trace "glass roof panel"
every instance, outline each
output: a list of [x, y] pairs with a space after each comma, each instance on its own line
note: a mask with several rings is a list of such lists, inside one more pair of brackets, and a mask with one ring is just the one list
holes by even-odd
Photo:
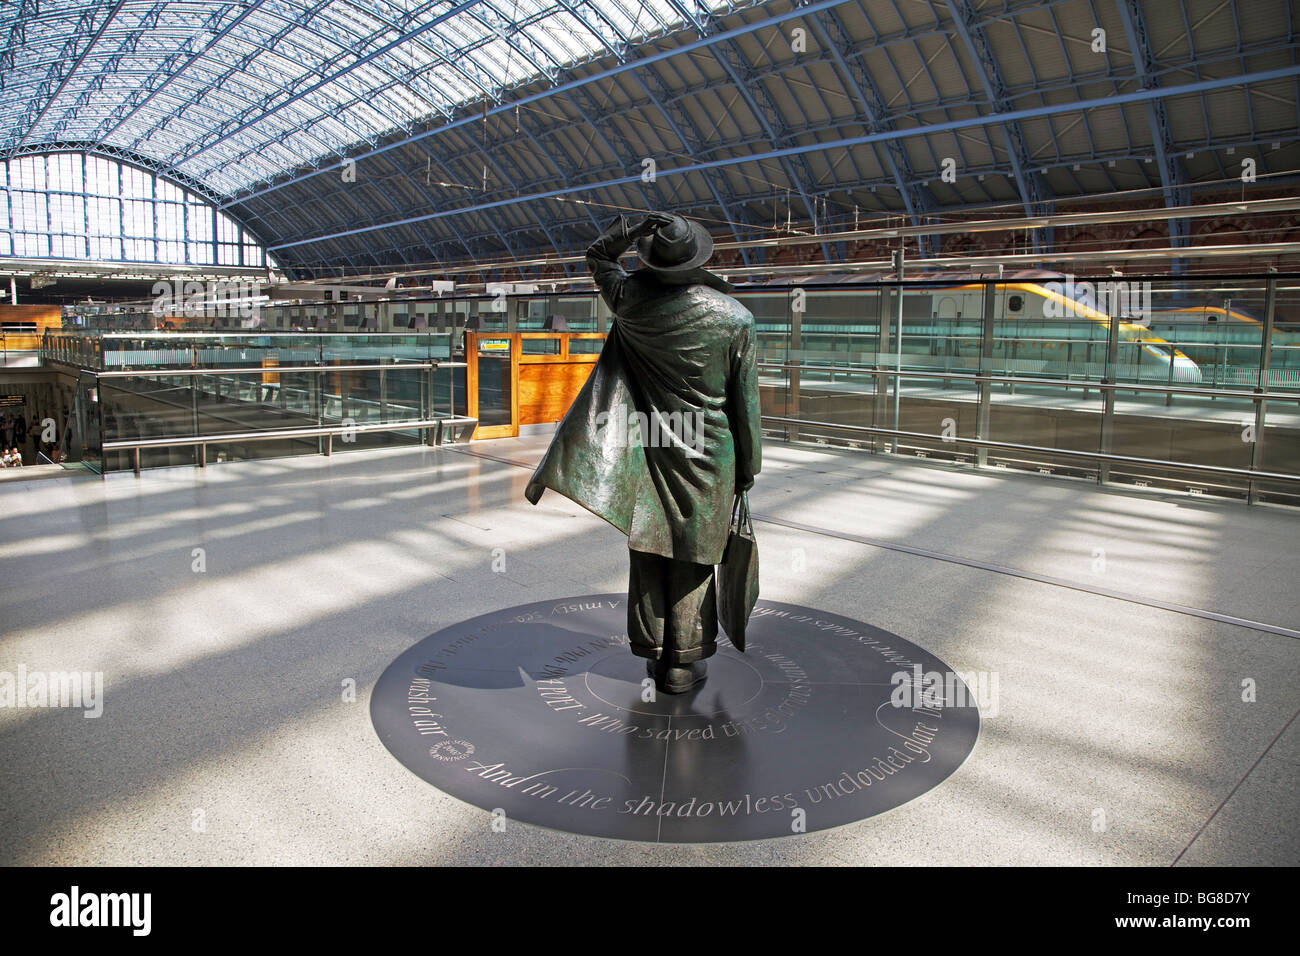
[[[539, 73], [604, 55], [620, 34], [635, 41], [682, 22], [669, 0], [215, 0], [125, 0], [121, 3], [86, 4], [83, 0], [44, 0], [39, 4], [6, 3], [0, 13], [0, 38], [22, 37], [4, 50], [12, 55], [0, 101], [0, 157], [45, 144], [86, 140], [130, 149], [226, 194], [281, 172], [481, 100], [485, 85], [495, 100], [505, 88], [539, 79]], [[706, 0], [711, 9], [732, 7], [726, 0]]]

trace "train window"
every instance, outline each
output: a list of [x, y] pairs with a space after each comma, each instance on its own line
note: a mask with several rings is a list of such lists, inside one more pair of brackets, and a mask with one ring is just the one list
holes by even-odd
[[1024, 301], [1023, 297], [1019, 295], [1011, 295], [1008, 299], [1008, 310], [1014, 313], [1019, 312], [1023, 309]]

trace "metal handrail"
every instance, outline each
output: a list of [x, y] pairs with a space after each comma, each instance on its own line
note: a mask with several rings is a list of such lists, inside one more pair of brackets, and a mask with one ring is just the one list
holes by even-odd
[[104, 441], [101, 446], [104, 452], [143, 448], [164, 447], [186, 447], [200, 445], [306, 437], [315, 437], [327, 435], [434, 427], [445, 423], [462, 424], [477, 420], [461, 416], [443, 418], [410, 420], [398, 422], [319, 426], [307, 426], [295, 428], [223, 433], [190, 437], [131, 439]]
[[763, 421], [825, 429], [845, 430], [876, 435], [920, 439], [948, 444], [970, 445], [979, 448], [1002, 449], [1102, 461], [1162, 467], [1197, 472], [1204, 472], [1262, 480], [1300, 483], [1300, 474], [1288, 474], [1210, 465], [1202, 465], [1097, 452], [1089, 452], [955, 436], [946, 436], [869, 426], [854, 425], [763, 415]]
[[[1115, 276], [1101, 267], [1095, 267], [1095, 271], [1074, 274], [1077, 281], [1149, 281], [1163, 285], [1183, 284], [1204, 285], [1226, 281], [1243, 281], [1260, 282], [1267, 279], [1292, 280], [1300, 279], [1300, 272], [1288, 269], [1276, 273], [1210, 272], [1177, 275], [1143, 272]], [[1037, 280], [984, 274], [982, 267], [970, 267], [962, 277], [905, 278], [904, 286], [947, 287], [958, 281], [965, 283], [985, 282], [1001, 285]], [[466, 300], [492, 300], [495, 296], [489, 293], [469, 292], [459, 287], [452, 295], [441, 296], [412, 289], [409, 296], [392, 297], [389, 301], [396, 304], [425, 303]], [[811, 284], [815, 290], [894, 288], [897, 284], [893, 278]], [[745, 294], [772, 292], [787, 292], [795, 288], [809, 288], [809, 284], [793, 282], [773, 283], [739, 285], [736, 290]], [[572, 298], [597, 295], [591, 290], [549, 293], [543, 292], [514, 294], [510, 298], [527, 299], [543, 298], [551, 294]], [[272, 302], [263, 309], [319, 307], [324, 303], [310, 303], [300, 306]], [[515, 268], [529, 263], [515, 260], [508, 265]], [[882, 259], [881, 264], [887, 274], [891, 263]], [[571, 261], [581, 264], [585, 257], [578, 255]], [[420, 274], [433, 274], [434, 270], [416, 271]], [[839, 263], [842, 268], [852, 267], [853, 263]], [[948, 264], [941, 261], [936, 268], [946, 268]], [[1198, 248], [1192, 247], [1189, 254], [1195, 255]], [[806, 264], [795, 268], [808, 268], [814, 264]], [[719, 272], [728, 273], [727, 268], [719, 268]], [[821, 235], [816, 238], [823, 241], [827, 236]], [[1179, 249], [1186, 256], [1188, 249]], [[380, 278], [394, 274], [382, 273]], [[722, 243], [714, 248], [724, 248]]]
[[269, 329], [258, 331], [202, 332], [191, 332], [143, 329], [110, 331], [100, 330], [61, 329], [49, 331], [55, 334], [100, 338], [157, 339], [168, 340], [176, 339], [235, 338], [290, 338], [298, 336], [309, 337], [383, 337], [398, 336], [410, 338], [450, 337], [450, 332], [428, 331], [424, 332], [396, 331], [344, 332], [277, 329]]
[[296, 428], [187, 437], [118, 440], [101, 442], [101, 453], [120, 451], [133, 451], [134, 474], [139, 477], [141, 473], [140, 454], [142, 449], [172, 447], [200, 447], [198, 467], [206, 467], [206, 446], [210, 444], [222, 444], [298, 438], [325, 437], [331, 440], [327, 445], [325, 455], [332, 454], [332, 439], [334, 435], [418, 429], [437, 429], [436, 443], [441, 444], [442, 429], [449, 426], [476, 424], [478, 419], [454, 415], [441, 418], [382, 423], [300, 427]]
[[275, 365], [231, 368], [223, 367], [201, 368], [157, 368], [102, 371], [96, 373], [98, 377], [139, 377], [197, 375], [257, 375], [296, 372], [336, 373], [346, 371], [381, 370], [385, 371], [415, 369], [435, 369], [454, 367], [467, 367], [465, 362], [436, 362], [398, 362], [387, 364], [354, 364], [332, 365], [294, 366]]
[[1111, 389], [1118, 391], [1140, 391], [1231, 398], [1265, 398], [1269, 401], [1300, 401], [1300, 393], [1276, 392], [1262, 389], [1258, 386], [1252, 389], [1209, 389], [1169, 385], [1147, 385], [1136, 382], [1109, 382], [1102, 380], [1056, 379], [1019, 376], [984, 375], [916, 370], [902, 370], [853, 365], [835, 366], [814, 366], [789, 363], [761, 363], [756, 363], [759, 368], [777, 368], [807, 371], [819, 371], [912, 378], [932, 378], [976, 384], [985, 383], [996, 383], [1020, 385], [1042, 385], [1060, 388]]

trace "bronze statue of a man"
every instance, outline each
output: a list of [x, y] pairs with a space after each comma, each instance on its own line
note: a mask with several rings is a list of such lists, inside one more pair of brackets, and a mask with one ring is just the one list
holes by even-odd
[[[682, 694], [705, 679], [705, 660], [715, 653], [718, 627], [714, 566], [721, 562], [729, 533], [733, 497], [752, 486], [761, 464], [761, 433], [753, 315], [728, 294], [732, 287], [702, 267], [712, 253], [712, 238], [700, 225], [674, 215], [652, 213], [633, 228], [622, 215], [588, 249], [587, 262], [603, 298], [615, 317], [598, 361], [525, 490], [534, 505], [549, 487], [596, 513], [628, 535], [630, 554], [628, 633], [633, 653], [647, 659], [647, 670], [662, 691]], [[618, 260], [634, 243], [642, 267], [629, 274]]]

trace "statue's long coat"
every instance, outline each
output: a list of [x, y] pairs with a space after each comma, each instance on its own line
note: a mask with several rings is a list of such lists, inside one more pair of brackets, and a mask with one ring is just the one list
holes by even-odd
[[[547, 487], [573, 500], [628, 534], [630, 549], [702, 564], [719, 564], [728, 536], [732, 500], [737, 487], [749, 487], [762, 462], [753, 315], [725, 292], [724, 282], [701, 269], [673, 283], [644, 268], [629, 275], [618, 266], [618, 257], [628, 244], [625, 224], [618, 223], [592, 247], [587, 256], [603, 295], [616, 317], [594, 369], [568, 412], [526, 489], [526, 499], [535, 504]], [[654, 429], [658, 418], [659, 431], [687, 441], [637, 439], [640, 421]], [[697, 436], [677, 423], [684, 421], [703, 424]]]

